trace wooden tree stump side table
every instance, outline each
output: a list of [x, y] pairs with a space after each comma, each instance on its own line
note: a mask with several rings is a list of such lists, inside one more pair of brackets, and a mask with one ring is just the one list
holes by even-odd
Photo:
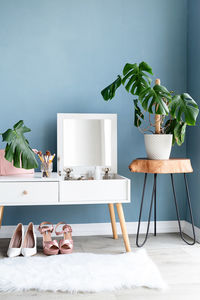
[[[188, 185], [186, 175], [186, 173], [190, 173], [194, 171], [193, 170], [191, 164], [190, 159], [181, 158], [165, 160], [154, 160], [146, 159], [140, 158], [142, 159], [137, 159], [133, 160], [129, 166], [130, 172], [140, 173], [144, 173], [144, 181], [142, 195], [140, 210], [139, 216], [137, 233], [136, 240], [136, 245], [141, 248], [146, 242], [148, 237], [152, 211], [153, 203], [154, 205], [154, 236], [156, 236], [156, 190], [157, 174], [170, 174], [171, 178], [172, 188], [177, 217], [180, 234], [183, 241], [189, 245], [194, 245], [196, 241], [193, 216], [192, 212], [191, 203]], [[191, 221], [192, 228], [193, 234], [193, 241], [189, 242], [184, 238], [181, 226], [180, 215], [176, 195], [174, 182], [173, 175], [173, 174], [177, 173], [183, 173], [186, 191], [187, 199]], [[154, 178], [153, 187], [150, 205], [148, 220], [147, 229], [144, 241], [139, 245], [140, 226], [142, 214], [143, 205], [145, 192], [147, 178], [147, 174], [154, 174]]]

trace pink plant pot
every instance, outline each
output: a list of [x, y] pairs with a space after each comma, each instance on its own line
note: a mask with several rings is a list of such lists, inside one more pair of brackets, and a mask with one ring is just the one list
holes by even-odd
[[17, 168], [13, 166], [13, 163], [11, 163], [4, 158], [5, 152], [5, 150], [1, 149], [0, 152], [0, 176], [16, 175], [21, 174], [32, 174], [34, 173], [34, 169], [27, 170], [22, 168]]

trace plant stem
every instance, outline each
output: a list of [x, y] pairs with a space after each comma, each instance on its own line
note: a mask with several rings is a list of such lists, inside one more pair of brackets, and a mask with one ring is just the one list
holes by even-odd
[[[157, 114], [155, 114], [155, 134], [160, 134], [161, 130], [160, 126], [161, 124], [161, 116]], [[155, 82], [155, 84], [160, 85], [160, 79], [156, 79]], [[156, 108], [155, 109], [156, 111]]]

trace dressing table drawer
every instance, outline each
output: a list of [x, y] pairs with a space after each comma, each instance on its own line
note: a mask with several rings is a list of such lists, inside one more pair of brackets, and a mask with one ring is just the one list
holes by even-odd
[[24, 205], [41, 204], [45, 204], [58, 203], [58, 183], [56, 182], [43, 182], [39, 181], [41, 182], [4, 182], [0, 183], [0, 190], [1, 194], [0, 205], [2, 204], [9, 205]]
[[100, 203], [123, 202], [129, 202], [130, 200], [129, 198], [130, 184], [129, 180], [123, 179], [125, 180], [95, 180], [73, 181], [68, 181], [60, 182], [60, 202], [71, 203], [83, 204]]

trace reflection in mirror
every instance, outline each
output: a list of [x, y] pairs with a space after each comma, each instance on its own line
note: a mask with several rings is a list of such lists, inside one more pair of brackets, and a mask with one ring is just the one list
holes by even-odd
[[112, 124], [110, 119], [64, 119], [63, 128], [63, 143], [64, 163], [64, 167], [83, 166], [111, 166], [111, 130], [112, 130], [111, 126]]

